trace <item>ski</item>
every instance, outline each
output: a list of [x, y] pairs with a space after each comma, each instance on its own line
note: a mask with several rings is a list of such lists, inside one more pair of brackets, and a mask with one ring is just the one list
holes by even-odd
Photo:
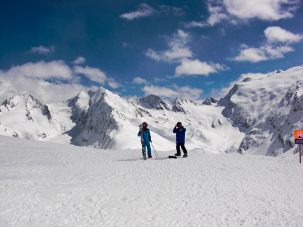
[[[168, 156], [168, 158], [172, 158], [177, 159], [177, 156], [173, 156], [175, 155], [171, 156]], [[184, 156], [186, 157], [183, 156], [184, 157], [182, 158], [186, 158], [189, 156]], [[179, 156], [181, 159], [182, 157], [182, 156]]]
[[168, 158], [172, 158], [177, 159], [177, 156], [168, 156]]

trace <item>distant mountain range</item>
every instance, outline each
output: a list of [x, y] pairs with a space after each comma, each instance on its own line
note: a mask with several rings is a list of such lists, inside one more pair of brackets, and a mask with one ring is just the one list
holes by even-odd
[[82, 91], [76, 97], [60, 103], [44, 104], [28, 93], [17, 95], [4, 101], [0, 107], [0, 135], [10, 136], [59, 143], [69, 143], [79, 146], [84, 146], [107, 149], [140, 149], [140, 142], [137, 136], [139, 123], [148, 122], [152, 137], [153, 144], [157, 150], [175, 150], [175, 136], [172, 132], [173, 128], [177, 122], [181, 121], [186, 129], [186, 145], [188, 149], [201, 148], [215, 152], [238, 152], [243, 154], [249, 153], [274, 156], [297, 153], [297, 148], [294, 143], [293, 133], [294, 129], [303, 129], [303, 67], [299, 66], [283, 71], [279, 71], [257, 78], [245, 78], [242, 82], [235, 84], [225, 97], [219, 100], [210, 97], [199, 103], [194, 101], [177, 98], [170, 104], [156, 95], [135, 99], [123, 98], [101, 87], [96, 92], [90, 91]]

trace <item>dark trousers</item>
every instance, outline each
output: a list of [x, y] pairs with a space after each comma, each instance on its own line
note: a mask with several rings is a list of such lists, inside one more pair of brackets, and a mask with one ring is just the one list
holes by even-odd
[[181, 154], [180, 147], [180, 145], [182, 149], [184, 154], [187, 154], [187, 151], [184, 145], [184, 143], [177, 143], [176, 145], [176, 149], [178, 154]]

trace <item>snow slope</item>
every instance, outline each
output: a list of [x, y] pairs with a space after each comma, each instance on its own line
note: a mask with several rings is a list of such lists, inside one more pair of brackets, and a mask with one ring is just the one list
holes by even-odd
[[243, 153], [249, 153], [275, 156], [282, 155], [286, 152], [290, 154], [297, 152], [297, 146], [294, 145], [293, 130], [303, 130], [303, 67], [300, 66], [291, 68], [286, 71], [278, 71], [259, 78], [246, 78], [240, 83], [235, 85], [225, 97], [218, 102], [218, 104], [224, 106], [223, 115], [232, 120], [234, 126], [239, 127], [241, 131], [245, 133], [245, 137], [241, 143], [238, 152]]
[[279, 226], [302, 226], [303, 220], [303, 198], [300, 193], [303, 186], [302, 167], [298, 162], [298, 157], [292, 156], [286, 158], [231, 154], [221, 154], [215, 153], [208, 149], [197, 149], [189, 151], [189, 158], [166, 159], [173, 152], [158, 150], [160, 159], [142, 160], [141, 151], [129, 149], [123, 150], [104, 150], [43, 142], [10, 137], [0, 136], [0, 226], [11, 227], [42, 227], [62, 226], [66, 227], [85, 226], [155, 226], [228, 226], [232, 227], [243, 226], [249, 227], [254, 226], [274, 227]]

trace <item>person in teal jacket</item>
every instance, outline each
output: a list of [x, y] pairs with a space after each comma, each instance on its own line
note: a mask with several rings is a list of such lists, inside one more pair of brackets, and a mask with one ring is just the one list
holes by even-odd
[[146, 148], [147, 146], [148, 158], [152, 158], [151, 151], [150, 143], [151, 141], [151, 137], [149, 129], [147, 128], [148, 124], [145, 122], [143, 122], [142, 125], [143, 126], [142, 130], [139, 131], [138, 136], [141, 137], [142, 149], [142, 154], [145, 160], [146, 158]]

